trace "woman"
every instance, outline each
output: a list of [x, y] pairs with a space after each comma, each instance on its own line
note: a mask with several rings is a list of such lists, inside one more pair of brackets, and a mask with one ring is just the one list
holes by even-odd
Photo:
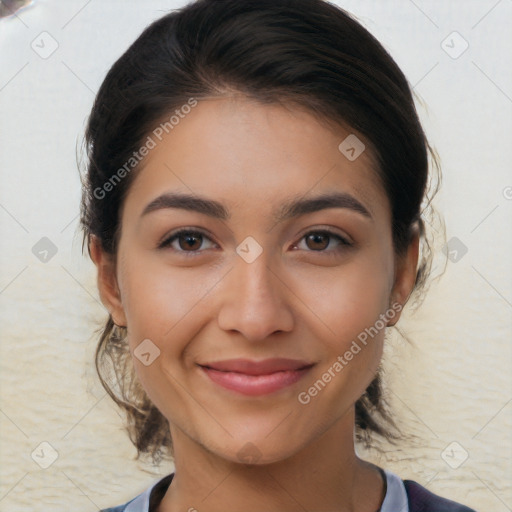
[[469, 508], [433, 494], [420, 485], [357, 457], [353, 438], [368, 444], [372, 434], [394, 439], [393, 424], [382, 397], [379, 370], [386, 328], [395, 325], [411, 294], [421, 286], [429, 268], [421, 210], [427, 194], [430, 149], [415, 110], [411, 92], [403, 73], [374, 37], [342, 10], [320, 0], [199, 0], [152, 23], [112, 68], [98, 92], [85, 135], [90, 159], [85, 177], [81, 219], [90, 255], [97, 267], [99, 293], [110, 314], [95, 357], [102, 384], [127, 414], [129, 433], [139, 453], [173, 457], [176, 470], [127, 503], [108, 511], [264, 511], [471, 512]]

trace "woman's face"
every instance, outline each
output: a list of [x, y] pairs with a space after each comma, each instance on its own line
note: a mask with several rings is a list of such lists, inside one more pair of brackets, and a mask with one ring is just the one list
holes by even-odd
[[[396, 304], [405, 302], [414, 280], [417, 253], [412, 248], [404, 259], [397, 260], [393, 251], [390, 205], [376, 173], [368, 147], [355, 159], [362, 146], [353, 146], [353, 137], [338, 149], [350, 132], [329, 128], [301, 110], [231, 97], [201, 101], [160, 140], [152, 135], [155, 143], [128, 191], [121, 214], [122, 227], [115, 267], [95, 250], [95, 263], [105, 263], [100, 274], [100, 291], [117, 324], [127, 326], [129, 344], [138, 377], [151, 400], [167, 418], [174, 438], [181, 436], [228, 460], [239, 461], [248, 454], [257, 463], [281, 460], [301, 450], [353, 411], [353, 406], [375, 375], [382, 353], [385, 325], [395, 323], [399, 314]], [[266, 363], [259, 366], [235, 361], [232, 367], [222, 361], [239, 359]], [[292, 362], [269, 361], [281, 357]], [[190, 232], [174, 236], [180, 229]]]

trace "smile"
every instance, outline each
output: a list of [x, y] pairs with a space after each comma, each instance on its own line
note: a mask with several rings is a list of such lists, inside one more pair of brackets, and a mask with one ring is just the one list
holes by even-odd
[[301, 361], [276, 359], [255, 363], [245, 360], [234, 360], [217, 363], [210, 363], [206, 365], [199, 365], [204, 373], [216, 384], [244, 395], [255, 396], [273, 393], [296, 383], [308, 373], [314, 364]]

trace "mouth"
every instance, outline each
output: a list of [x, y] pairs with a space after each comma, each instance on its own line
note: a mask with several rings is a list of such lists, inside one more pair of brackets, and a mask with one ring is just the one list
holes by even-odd
[[272, 393], [292, 385], [304, 377], [315, 364], [307, 361], [287, 359], [269, 359], [261, 361], [253, 361], [245, 359], [233, 359], [224, 361], [212, 362], [198, 365], [211, 381], [227, 389], [249, 396], [257, 396]]

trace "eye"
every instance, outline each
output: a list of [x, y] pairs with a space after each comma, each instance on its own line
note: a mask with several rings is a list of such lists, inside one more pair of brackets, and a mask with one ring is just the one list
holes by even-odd
[[[354, 245], [344, 237], [329, 230], [322, 229], [324, 230], [312, 231], [305, 234], [301, 239], [299, 243], [294, 246], [295, 249], [305, 250], [311, 252], [321, 252], [319, 253], [337, 252], [352, 246]], [[301, 247], [302, 240], [304, 243]]]
[[[173, 233], [162, 241], [158, 246], [159, 249], [168, 248], [180, 253], [199, 253], [206, 249], [213, 248], [215, 243], [201, 231], [193, 230], [186, 228]], [[204, 247], [205, 241], [208, 241], [213, 245], [209, 247]]]

